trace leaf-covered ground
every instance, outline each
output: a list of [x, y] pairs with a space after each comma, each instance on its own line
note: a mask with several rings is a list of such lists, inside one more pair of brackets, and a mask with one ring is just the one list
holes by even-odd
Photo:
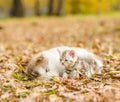
[[[75, 102], [120, 102], [120, 17], [117, 16], [113, 17], [94, 17], [90, 16], [86, 17], [82, 17], [76, 16], [78, 17], [66, 17], [58, 18], [60, 17], [42, 18], [36, 18], [14, 19], [0, 21], [0, 102]], [[101, 76], [94, 76], [94, 79], [89, 79], [85, 77], [80, 77], [79, 79], [73, 80], [71, 79], [53, 78], [49, 81], [41, 79], [37, 80], [28, 80], [24, 73], [23, 73], [27, 64], [33, 55], [41, 51], [54, 47], [62, 45], [83, 47], [95, 53], [101, 57], [104, 63], [104, 69]]]

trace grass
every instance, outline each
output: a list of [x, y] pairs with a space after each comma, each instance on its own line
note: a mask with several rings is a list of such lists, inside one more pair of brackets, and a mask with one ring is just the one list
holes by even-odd
[[40, 19], [45, 19], [52, 18], [56, 17], [54, 18], [61, 18], [59, 19], [64, 18], [71, 18], [76, 19], [74, 18], [83, 19], [94, 18], [92, 19], [96, 18], [100, 19], [98, 18], [110, 18], [108, 17], [113, 18], [120, 17], [120, 12], [110, 12], [108, 13], [94, 14], [80, 14], [72, 15], [58, 16], [49, 16], [45, 15], [39, 16], [34, 16], [26, 17], [28, 16], [24, 17], [19, 17], [21, 18], [17, 17], [11, 17], [13, 18], [9, 17], [5, 17], [0, 19], [1, 22], [4, 21], [2, 22], [6, 21], [13, 20], [19, 20], [17, 19], [21, 20], [36, 21]]

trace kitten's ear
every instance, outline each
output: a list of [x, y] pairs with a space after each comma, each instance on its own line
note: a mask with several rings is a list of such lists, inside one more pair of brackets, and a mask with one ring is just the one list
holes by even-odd
[[70, 51], [70, 56], [74, 57], [75, 55], [75, 51], [73, 50]]
[[57, 50], [58, 52], [61, 57], [62, 52], [58, 49]]

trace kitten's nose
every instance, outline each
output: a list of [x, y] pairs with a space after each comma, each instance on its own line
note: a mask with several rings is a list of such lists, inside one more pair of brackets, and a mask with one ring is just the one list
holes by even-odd
[[63, 66], [64, 64], [64, 62], [60, 62], [62, 63]]

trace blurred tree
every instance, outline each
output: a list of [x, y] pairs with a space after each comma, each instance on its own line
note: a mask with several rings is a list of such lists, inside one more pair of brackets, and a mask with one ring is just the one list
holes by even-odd
[[98, 13], [101, 14], [102, 12], [102, 7], [101, 3], [102, 5], [102, 0], [98, 0], [98, 5], [99, 5], [98, 9]]
[[79, 13], [80, 13], [80, 0], [68, 0], [69, 9], [70, 13], [74, 14]]
[[23, 5], [21, 0], [13, 0], [11, 12], [10, 11], [11, 16], [21, 17], [24, 16], [24, 10]]
[[48, 10], [48, 14], [51, 15], [53, 14], [53, 12], [54, 0], [49, 0]]
[[120, 7], [120, 0], [67, 0], [65, 1], [66, 3], [65, 2], [66, 6], [65, 4], [66, 13], [73, 13], [71, 14], [80, 13], [88, 14], [95, 13], [103, 13], [108, 12], [112, 10], [112, 6], [114, 2], [115, 5], [115, 2], [119, 1], [116, 6], [117, 8]]
[[58, 5], [57, 14], [58, 16], [63, 15], [64, 11], [64, 0], [58, 0]]
[[35, 11], [35, 15], [39, 16], [41, 14], [40, 9], [40, 1], [39, 0], [35, 0], [34, 11]]
[[120, 0], [115, 0], [112, 6], [114, 10], [119, 11], [120, 9]]

